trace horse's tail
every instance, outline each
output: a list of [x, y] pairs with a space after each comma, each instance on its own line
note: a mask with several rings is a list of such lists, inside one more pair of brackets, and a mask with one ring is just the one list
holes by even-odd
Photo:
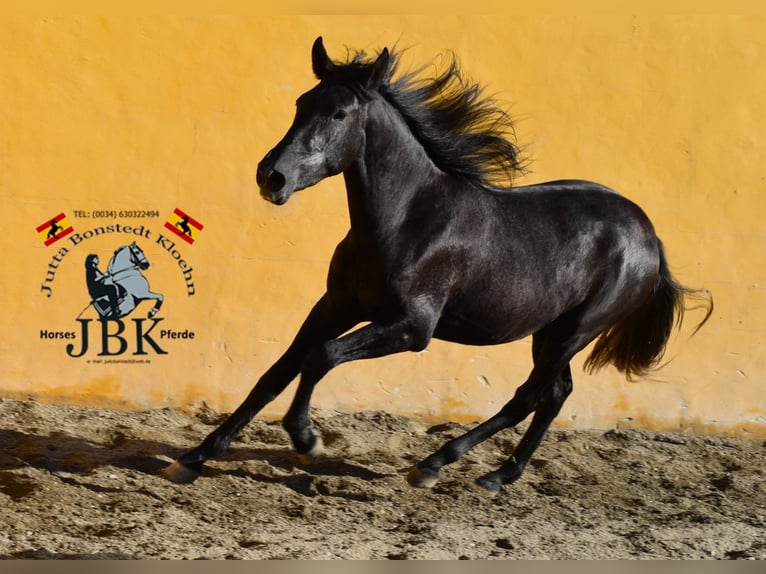
[[685, 312], [690, 309], [685, 306], [684, 300], [688, 298], [703, 301], [699, 307], [706, 309], [706, 315], [693, 331], [692, 336], [707, 322], [713, 312], [713, 300], [710, 291], [691, 289], [682, 285], [675, 280], [670, 271], [666, 260], [662, 243], [657, 239], [660, 265], [658, 276], [653, 292], [644, 302], [629, 315], [602, 332], [585, 363], [585, 368], [592, 372], [611, 363], [629, 379], [642, 376], [655, 369], [662, 358], [674, 326], [681, 327]]

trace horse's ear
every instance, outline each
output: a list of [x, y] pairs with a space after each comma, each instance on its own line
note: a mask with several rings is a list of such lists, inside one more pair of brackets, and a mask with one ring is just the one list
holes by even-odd
[[320, 81], [325, 78], [327, 74], [333, 70], [335, 66], [328, 56], [323, 43], [322, 37], [320, 36], [315, 41], [312, 48], [312, 68], [315, 75]]
[[389, 68], [390, 56], [388, 49], [384, 48], [374, 63], [373, 63], [370, 75], [367, 81], [367, 88], [373, 90], [379, 89], [385, 78]]

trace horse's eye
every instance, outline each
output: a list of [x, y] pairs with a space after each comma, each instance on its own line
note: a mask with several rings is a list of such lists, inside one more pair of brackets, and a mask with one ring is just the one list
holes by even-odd
[[333, 116], [334, 121], [335, 120], [341, 121], [343, 120], [347, 117], [348, 113], [344, 110], [338, 110]]

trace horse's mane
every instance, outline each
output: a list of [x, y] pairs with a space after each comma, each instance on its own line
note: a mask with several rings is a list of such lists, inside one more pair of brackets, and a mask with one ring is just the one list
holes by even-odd
[[[398, 51], [391, 51], [389, 65], [379, 92], [384, 98], [401, 113], [409, 127], [436, 165], [445, 172], [462, 176], [482, 187], [494, 189], [509, 188], [515, 175], [524, 172], [525, 167], [520, 148], [515, 144], [515, 131], [513, 119], [493, 98], [485, 96], [483, 87], [469, 80], [462, 72], [455, 54], [449, 51], [446, 69], [432, 77], [422, 77], [426, 67], [396, 77], [400, 60]], [[359, 78], [373, 65], [373, 61], [365, 61], [364, 51], [350, 56], [347, 62], [336, 67], [336, 78], [344, 75], [353, 82]]]

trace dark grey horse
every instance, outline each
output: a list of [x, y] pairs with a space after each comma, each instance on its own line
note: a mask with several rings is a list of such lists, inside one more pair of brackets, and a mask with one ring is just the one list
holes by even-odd
[[319, 299], [283, 356], [265, 373], [240, 407], [196, 448], [183, 455], [163, 472], [169, 479], [183, 483], [197, 478], [205, 461], [220, 454], [252, 418], [299, 374], [301, 382], [283, 423], [298, 453], [309, 459], [321, 453], [322, 443], [309, 424], [309, 402], [314, 387], [329, 370], [344, 362], [424, 349], [433, 337], [470, 345], [496, 345], [533, 335], [531, 375], [499, 413], [446, 445], [414, 467], [407, 478], [413, 486], [433, 486], [443, 465], [454, 462], [471, 447], [534, 413], [530, 426], [506, 464], [477, 481], [491, 492], [518, 478], [572, 389], [570, 359], [595, 339], [596, 343], [586, 365], [593, 370], [611, 363], [631, 378], [657, 366], [675, 323], [682, 319], [685, 295], [703, 297], [709, 318], [713, 306], [709, 293], [689, 290], [673, 280], [652, 223], [637, 205], [602, 185], [584, 181], [561, 181], [512, 188], [511, 177], [522, 168], [510, 118], [475, 85], [465, 81], [454, 59], [447, 70], [430, 80], [411, 73], [394, 80], [398, 56], [385, 49], [372, 61], [359, 54], [342, 64], [329, 60], [320, 37], [313, 46], [312, 63], [319, 84], [298, 98], [294, 122], [281, 142], [265, 156], [258, 168], [257, 181], [264, 199], [281, 206], [295, 192], [336, 174], [344, 174], [351, 228], [337, 247], [330, 265], [326, 293]]

